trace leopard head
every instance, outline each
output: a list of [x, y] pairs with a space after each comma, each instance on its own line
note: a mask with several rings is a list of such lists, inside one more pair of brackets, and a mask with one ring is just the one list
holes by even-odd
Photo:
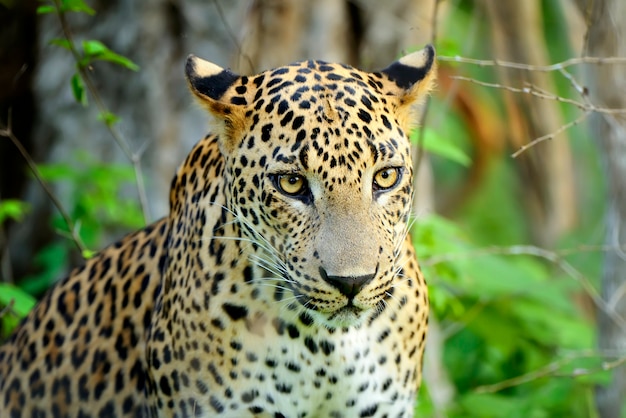
[[346, 326], [357, 323], [385, 307], [403, 281], [402, 270], [406, 255], [401, 251], [406, 240], [413, 193], [411, 147], [407, 134], [413, 125], [415, 109], [431, 90], [435, 77], [435, 53], [431, 46], [406, 56], [379, 72], [365, 72], [348, 66], [317, 61], [306, 61], [249, 76], [241, 76], [191, 55], [187, 60], [186, 73], [191, 90], [212, 116], [212, 130], [219, 135], [219, 148], [224, 160], [224, 191], [229, 211], [234, 214], [244, 236], [254, 243], [260, 254], [255, 255], [255, 262], [283, 293], [290, 293], [300, 309], [327, 326]]

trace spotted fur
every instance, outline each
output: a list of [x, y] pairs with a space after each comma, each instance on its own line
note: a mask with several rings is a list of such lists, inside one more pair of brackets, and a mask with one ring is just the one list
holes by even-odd
[[428, 312], [427, 290], [407, 230], [413, 192], [410, 146], [406, 133], [411, 127], [414, 106], [427, 94], [434, 78], [434, 50], [429, 47], [401, 59], [380, 72], [368, 73], [343, 65], [308, 60], [251, 76], [240, 76], [192, 56], [185, 65], [190, 88], [213, 118], [212, 133], [195, 146], [175, 176], [171, 189], [169, 216], [107, 248], [55, 285], [0, 349], [0, 415], [4, 417], [371, 417], [412, 417], [420, 379]]

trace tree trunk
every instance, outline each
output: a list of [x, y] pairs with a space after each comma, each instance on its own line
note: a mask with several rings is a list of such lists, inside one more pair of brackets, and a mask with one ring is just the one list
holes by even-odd
[[[571, 228], [575, 220], [575, 198], [571, 155], [566, 135], [562, 132], [558, 140], [545, 142], [528, 150], [517, 158], [516, 163], [520, 178], [524, 204], [529, 221], [532, 242], [550, 248], [559, 236]], [[493, 34], [494, 58], [534, 65], [544, 65], [548, 63], [548, 54], [543, 28], [540, 2], [536, 0], [513, 1], [481, 0], [488, 12]], [[536, 138], [557, 131], [564, 123], [560, 113], [559, 103], [516, 93], [503, 92], [509, 121], [514, 121], [508, 137], [514, 151]], [[519, 87], [531, 86], [546, 91], [556, 91], [549, 74], [538, 72], [501, 68], [500, 74], [504, 84]]]
[[[612, 249], [606, 252], [601, 283], [603, 297], [615, 307], [615, 313], [626, 318], [626, 299], [612, 300], [626, 284], [626, 257], [624, 253], [624, 247], [626, 240], [626, 121], [623, 115], [616, 116], [599, 113], [594, 113], [591, 123], [591, 134], [598, 142], [603, 158], [608, 187], [607, 193], [608, 205], [605, 221], [607, 243]], [[580, 0], [579, 4], [588, 24], [586, 52], [588, 56], [605, 57], [617, 56], [626, 57], [626, 3], [622, 0]], [[587, 71], [590, 99], [597, 107], [626, 108], [626, 81], [624, 65], [590, 65]], [[624, 396], [626, 392], [626, 367], [623, 365], [613, 370], [611, 384], [597, 388], [596, 402], [600, 418], [616, 418], [624, 415]], [[597, 317], [599, 338], [598, 344], [600, 351], [621, 357], [626, 354], [626, 331], [600, 310]]]

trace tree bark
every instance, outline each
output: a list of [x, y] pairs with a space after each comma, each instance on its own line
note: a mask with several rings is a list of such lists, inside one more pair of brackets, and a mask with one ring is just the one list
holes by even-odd
[[[603, 296], [621, 317], [626, 317], [626, 300], [618, 296], [626, 283], [626, 255], [623, 250], [626, 240], [626, 121], [623, 115], [613, 115], [594, 113], [591, 122], [591, 134], [597, 140], [603, 159], [608, 188], [607, 193], [607, 211], [605, 216], [606, 241], [611, 248], [605, 255], [601, 284]], [[588, 24], [586, 52], [588, 56], [605, 57], [619, 56], [626, 57], [626, 3], [622, 0], [579, 0], [579, 4]], [[590, 65], [587, 74], [590, 99], [594, 105], [601, 107], [618, 108], [626, 108], [626, 88], [625, 65]], [[626, 394], [626, 367], [623, 365], [613, 370], [611, 381], [609, 385], [598, 387], [596, 394], [596, 402], [600, 418], [616, 418], [622, 416], [625, 412], [624, 394]], [[626, 331], [600, 310], [597, 317], [598, 333], [598, 346], [601, 351], [618, 357], [626, 355]]]
[[[532, 242], [542, 246], [552, 247], [557, 238], [573, 226], [575, 219], [575, 199], [571, 153], [565, 132], [557, 140], [545, 142], [528, 150], [517, 158], [516, 163], [520, 178], [524, 204], [529, 221]], [[481, 0], [488, 12], [493, 35], [494, 57], [498, 59], [537, 65], [548, 64], [548, 55], [543, 28], [540, 2], [536, 0], [513, 1]], [[508, 92], [503, 92], [508, 116], [513, 125], [509, 131], [509, 139], [512, 147], [515, 151], [535, 138], [557, 131], [564, 124], [558, 102], [539, 99], [531, 96]], [[531, 86], [546, 91], [556, 91], [549, 74], [501, 67], [500, 75], [504, 84], [519, 87]]]

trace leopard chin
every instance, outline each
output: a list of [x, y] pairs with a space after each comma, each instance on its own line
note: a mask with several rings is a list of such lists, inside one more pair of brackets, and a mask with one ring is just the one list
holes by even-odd
[[308, 315], [312, 317], [315, 322], [329, 329], [346, 328], [358, 328], [370, 318], [375, 309], [371, 307], [360, 307], [356, 306], [351, 302], [349, 302], [345, 305], [337, 309], [330, 311], [321, 311], [308, 309]]

